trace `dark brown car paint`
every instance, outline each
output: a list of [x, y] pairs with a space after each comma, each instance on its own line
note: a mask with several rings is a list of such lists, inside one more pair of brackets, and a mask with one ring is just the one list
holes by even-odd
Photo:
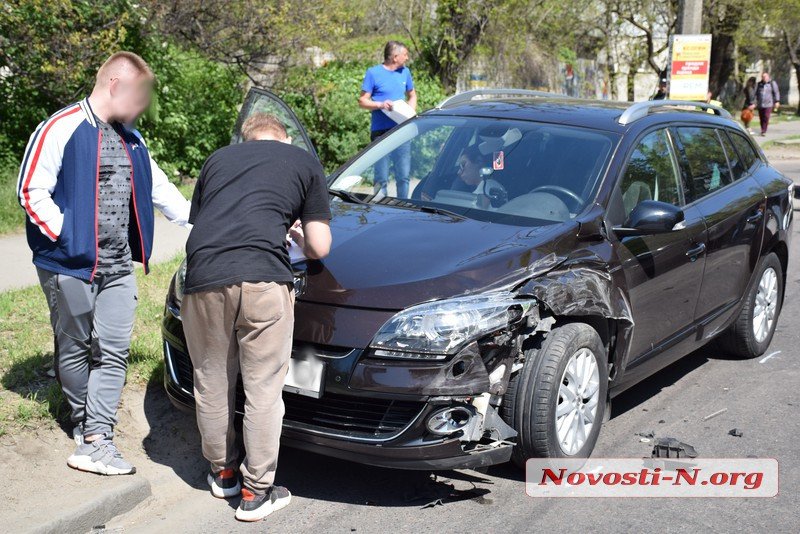
[[[613, 397], [678, 358], [703, 345], [708, 338], [730, 325], [742, 307], [742, 298], [726, 299], [724, 295], [743, 294], [754, 282], [755, 263], [769, 251], [776, 251], [786, 268], [788, 233], [784, 220], [791, 211], [787, 180], [763, 162], [745, 182], [736, 182], [685, 208], [686, 229], [659, 236], [618, 238], [611, 229], [622, 222], [614, 212], [616, 184], [629, 155], [640, 138], [651, 130], [680, 124], [735, 128], [729, 121], [704, 114], [658, 112], [623, 127], [607, 120], [618, 108], [568, 102], [530, 119], [605, 129], [622, 134], [594, 201], [575, 220], [535, 227], [512, 226], [377, 205], [335, 203], [332, 224], [334, 246], [328, 258], [301, 264], [306, 280], [296, 307], [295, 341], [354, 349], [350, 356], [329, 360], [329, 384], [359, 396], [425, 398], [433, 407], [491, 390], [495, 402], [505, 392], [511, 364], [520, 352], [521, 338], [549, 328], [548, 317], [586, 321], [597, 329], [609, 351], [609, 396]], [[397, 311], [417, 303], [504, 287], [537, 298], [542, 304], [529, 319], [468, 346], [450, 360], [442, 363], [370, 358], [368, 344], [379, 327]], [[368, 463], [406, 467], [462, 466], [465, 451], [457, 439], [407, 443], [380, 447], [284, 429], [284, 440], [295, 446]], [[744, 262], [746, 271], [724, 275], [735, 280], [734, 287], [705, 285], [706, 262], [729, 261]], [[494, 117], [503, 112], [525, 113], [526, 106], [509, 103], [485, 103], [465, 108], [464, 115]], [[731, 208], [732, 198], [746, 197], [747, 208], [764, 210], [761, 222], [747, 223], [750, 212]], [[500, 383], [489, 385], [488, 373], [504, 362], [509, 368]], [[706, 245], [709, 255], [686, 256], [700, 241]], [[574, 112], [581, 104], [598, 118], [584, 118]], [[479, 466], [502, 460], [503, 455], [475, 460]], [[713, 228], [710, 239], [705, 232], [707, 223]], [[700, 306], [699, 294], [709, 295]], [[719, 264], [720, 277], [727, 266]]]

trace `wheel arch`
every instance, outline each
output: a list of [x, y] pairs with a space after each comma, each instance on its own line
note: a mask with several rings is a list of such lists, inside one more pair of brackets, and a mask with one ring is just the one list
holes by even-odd
[[767, 250], [767, 254], [774, 252], [778, 258], [781, 266], [783, 279], [781, 301], [785, 294], [788, 277], [788, 273], [789, 251], [786, 242], [782, 240], [778, 240]]

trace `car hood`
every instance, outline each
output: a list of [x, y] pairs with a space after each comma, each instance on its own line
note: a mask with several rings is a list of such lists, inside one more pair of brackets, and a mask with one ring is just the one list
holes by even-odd
[[295, 267], [307, 272], [299, 299], [308, 302], [377, 309], [398, 310], [421, 302], [504, 286], [523, 279], [552, 261], [555, 238], [574, 222], [531, 227], [514, 226], [453, 217], [446, 215], [382, 205], [370, 205], [335, 202], [332, 207], [331, 227], [333, 242], [330, 253], [324, 260], [295, 263]]

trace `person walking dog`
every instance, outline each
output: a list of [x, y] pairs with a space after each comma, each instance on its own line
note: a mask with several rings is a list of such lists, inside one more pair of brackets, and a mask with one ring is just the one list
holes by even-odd
[[27, 215], [27, 238], [50, 311], [57, 347], [57, 376], [70, 407], [76, 449], [66, 462], [71, 468], [106, 475], [135, 474], [135, 467], [123, 459], [113, 440], [118, 405], [124, 384], [138, 293], [132, 262], [142, 262], [146, 273], [153, 241], [154, 205], [171, 221], [186, 226], [190, 205], [153, 161], [139, 132], [130, 127], [149, 105], [154, 75], [142, 58], [128, 51], [113, 54], [98, 70], [94, 89], [88, 98], [66, 107], [42, 122], [31, 136], [24, 155], [17, 184], [19, 200]]
[[[187, 261], [182, 317], [187, 344], [194, 369], [194, 393], [203, 454], [211, 466], [207, 478], [213, 495], [219, 498], [243, 496], [234, 516], [241, 521], [257, 521], [289, 504], [292, 495], [286, 488], [274, 485], [284, 409], [282, 391], [291, 355], [294, 318], [293, 275], [287, 249], [287, 231], [309, 259], [320, 259], [328, 254], [331, 242], [329, 197], [321, 164], [307, 151], [291, 145], [284, 126], [272, 115], [256, 112], [245, 121], [242, 128], [243, 143], [228, 146], [213, 152], [204, 165], [193, 196], [190, 221], [194, 226], [186, 245]], [[240, 371], [245, 395], [243, 431], [245, 459], [239, 466], [234, 433], [235, 390]], [[241, 470], [243, 489], [240, 484], [237, 469]]]

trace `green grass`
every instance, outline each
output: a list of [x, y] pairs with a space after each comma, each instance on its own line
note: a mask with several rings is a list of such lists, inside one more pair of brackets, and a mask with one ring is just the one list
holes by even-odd
[[[37, 428], [43, 425], [53, 425], [56, 421], [67, 417], [68, 410], [58, 384], [45, 373], [52, 364], [53, 341], [45, 299], [39, 286], [0, 293], [0, 435], [22, 428]], [[128, 374], [128, 386], [144, 384], [152, 380], [160, 381], [163, 375], [163, 365], [160, 332], [160, 323], [167, 289], [171, 278], [178, 266], [181, 258], [154, 265], [149, 276], [144, 276], [141, 269], [137, 268], [139, 302], [131, 347]]]
[[18, 173], [18, 167], [8, 164], [0, 167], [0, 234], [3, 234], [20, 230], [24, 225], [24, 213], [18, 202], [16, 192], [16, 185]]
[[800, 139], [800, 135], [790, 135], [783, 137], [779, 139], [773, 140], [766, 142], [762, 145], [762, 149], [766, 150], [776, 148], [788, 148], [778, 144], [782, 141]]

